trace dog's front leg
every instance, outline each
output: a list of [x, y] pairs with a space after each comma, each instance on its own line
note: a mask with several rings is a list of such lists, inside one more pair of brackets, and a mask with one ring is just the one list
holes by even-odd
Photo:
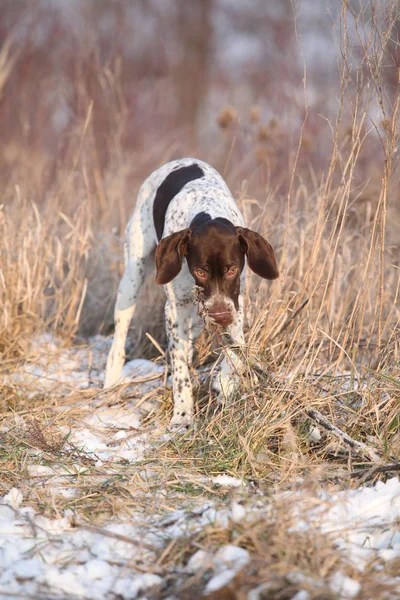
[[[238, 357], [236, 353], [228, 348], [224, 350], [225, 354], [220, 369], [213, 386], [219, 393], [218, 401], [222, 403], [230, 400], [238, 388], [241, 374], [243, 369], [243, 363]], [[243, 326], [243, 297], [239, 295], [239, 309], [236, 314], [234, 323], [226, 328], [235, 343], [239, 345], [244, 345]]]
[[177, 428], [189, 427], [192, 423], [193, 419], [193, 395], [189, 369], [189, 358], [191, 354], [191, 348], [192, 342], [190, 334], [190, 330], [193, 308], [191, 304], [177, 306], [176, 303], [168, 299], [165, 307], [166, 327], [168, 339], [168, 345], [171, 368], [174, 406], [172, 419], [170, 423], [170, 427]]

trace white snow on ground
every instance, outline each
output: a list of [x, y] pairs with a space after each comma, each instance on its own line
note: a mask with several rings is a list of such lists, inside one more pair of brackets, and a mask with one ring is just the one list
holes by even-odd
[[230, 487], [235, 487], [233, 488], [239, 487], [243, 485], [243, 481], [239, 479], [225, 474], [221, 474], [212, 478], [213, 483], [221, 486]]
[[[10, 594], [73, 593], [73, 597], [88, 598], [136, 598], [140, 592], [162, 585], [162, 579], [155, 573], [141, 573], [147, 569], [151, 571], [164, 545], [164, 541], [202, 530], [207, 524], [216, 522], [216, 510], [207, 505], [189, 513], [174, 514], [169, 520], [170, 525], [156, 515], [146, 521], [146, 517], [138, 512], [127, 521], [114, 522], [97, 531], [86, 530], [84, 526], [75, 526], [72, 511], [67, 511], [63, 518], [50, 519], [37, 515], [31, 507], [21, 507], [22, 496], [19, 490], [13, 489], [0, 500], [0, 598]], [[222, 572], [230, 568], [238, 570], [248, 562], [249, 556], [246, 550], [232, 546], [227, 546], [217, 552], [213, 560], [214, 568]], [[226, 518], [221, 520], [222, 525], [227, 526]]]
[[[246, 491], [246, 483], [225, 473], [208, 479], [199, 476], [199, 480], [231, 490], [234, 495], [230, 505], [213, 502], [186, 505], [166, 517], [163, 511], [146, 514], [141, 510], [135, 511], [128, 517], [111, 519], [103, 528], [92, 529], [77, 519], [70, 508], [58, 519], [45, 518], [25, 503], [21, 490], [13, 488], [0, 499], [0, 598], [29, 597], [51, 594], [72, 598], [115, 600], [157, 595], [164, 583], [156, 566], [157, 560], [171, 540], [192, 535], [210, 525], [223, 529], [234, 523], [244, 526], [251, 521], [271, 518], [270, 499], [247, 497], [242, 505], [239, 496]], [[400, 483], [397, 477], [386, 482], [331, 494], [321, 489], [310, 504], [310, 497], [295, 491], [280, 493], [277, 497], [294, 517], [294, 528], [300, 532], [305, 529], [323, 533], [340, 549], [344, 558], [362, 573], [368, 563], [380, 564], [400, 557]], [[87, 405], [80, 422], [70, 430], [67, 445], [78, 449], [104, 468], [123, 458], [131, 463], [142, 459], [153, 446], [149, 434], [140, 429], [143, 415], [158, 408], [151, 398], [152, 389], [163, 384], [164, 367], [144, 360], [128, 363], [125, 367], [126, 381], [132, 381], [132, 389], [139, 400], [132, 408], [99, 404]], [[63, 349], [60, 341], [47, 335], [36, 337], [32, 344], [36, 363], [27, 363], [9, 377], [8, 383], [38, 393], [70, 393], [73, 389], [100, 385], [110, 341], [95, 337], [90, 349], [76, 348]], [[230, 583], [238, 572], [247, 569], [252, 560], [248, 550], [227, 544], [214, 553], [200, 548], [192, 557], [179, 577], [199, 574], [204, 577], [205, 593], [210, 593]], [[49, 488], [49, 496], [59, 494], [72, 499], [76, 493], [64, 464], [60, 472], [53, 466], [30, 464], [27, 468], [34, 487], [37, 480]], [[330, 588], [342, 598], [356, 598], [361, 584], [338, 571], [330, 579]], [[160, 428], [152, 431], [152, 439], [165, 440], [169, 434]], [[75, 475], [85, 468], [78, 463], [68, 467]], [[308, 600], [307, 592], [303, 590], [296, 595], [296, 600]], [[261, 595], [254, 589], [248, 597], [255, 600]], [[293, 574], [293, 579], [301, 585], [301, 574]]]
[[[166, 520], [160, 515], [146, 516], [138, 512], [128, 519], [113, 522], [98, 531], [86, 530], [84, 524], [74, 525], [73, 513], [69, 510], [60, 519], [49, 519], [36, 514], [32, 508], [23, 505], [22, 493], [13, 488], [0, 502], [0, 597], [7, 597], [7, 593], [29, 594], [71, 592], [78, 598], [136, 598], [141, 591], [162, 585], [162, 579], [151, 570], [167, 541], [200, 531], [208, 524], [226, 527], [230, 519], [229, 508], [210, 503], [191, 511], [177, 511]], [[318, 516], [322, 508], [308, 509], [297, 522], [297, 528], [311, 528], [330, 535], [334, 543], [338, 544], [345, 556], [362, 571], [366, 564], [374, 560], [382, 561], [400, 557], [400, 534], [398, 524], [400, 517], [400, 481], [393, 477], [386, 484], [378, 483], [374, 487], [340, 492], [329, 498], [323, 490], [318, 496], [326, 504], [328, 510]], [[228, 583], [252, 561], [248, 550], [232, 545], [222, 546], [215, 554], [200, 550], [192, 556], [185, 569], [189, 573], [206, 573], [210, 575], [205, 592], [209, 593]], [[339, 572], [331, 578], [331, 588], [345, 598], [355, 597], [360, 589], [359, 583]], [[286, 496], [286, 500], [292, 501], [302, 510], [301, 500], [294, 491], [293, 497]], [[143, 568], [150, 572], [143, 575]]]
[[69, 434], [68, 441], [69, 446], [74, 446], [97, 460], [97, 467], [105, 461], [122, 460], [135, 461], [141, 459], [149, 445], [149, 438], [147, 433], [140, 434], [140, 414], [132, 409], [113, 407], [99, 407], [89, 413], [89, 415], [81, 420], [81, 428], [70, 430], [64, 429], [64, 433]]
[[230, 583], [237, 573], [241, 571], [251, 561], [249, 551], [239, 547], [231, 545], [226, 545], [218, 550], [212, 560], [212, 566], [215, 573], [208, 582], [205, 589], [205, 594], [214, 592]]
[[[31, 357], [13, 373], [5, 379], [5, 383], [18, 387], [29, 397], [47, 393], [56, 392], [60, 395], [78, 389], [84, 389], [102, 384], [104, 377], [105, 362], [112, 340], [106, 339], [99, 335], [91, 337], [89, 349], [85, 347], [64, 348], [62, 340], [48, 333], [44, 333], [34, 336], [29, 343], [29, 353]], [[123, 383], [131, 381], [135, 383], [136, 391], [143, 393], [148, 392], [159, 385], [164, 372], [164, 367], [144, 359], [136, 359], [125, 363], [121, 380]], [[144, 389], [141, 383], [141, 379], [146, 379]], [[149, 375], [154, 375], [150, 382]]]
[[398, 478], [391, 478], [386, 483], [377, 482], [375, 486], [370, 488], [364, 487], [356, 490], [330, 495], [322, 492], [321, 497], [327, 502], [329, 507], [326, 511], [322, 509], [320, 515], [315, 517], [322, 532], [332, 536], [339, 548], [344, 551], [356, 568], [362, 572], [369, 562], [376, 559], [389, 560], [400, 556], [400, 531], [399, 527], [400, 511], [400, 484]]
[[292, 505], [293, 514], [296, 518], [296, 528], [299, 532], [313, 527], [329, 537], [337, 547], [343, 551], [349, 562], [361, 572], [373, 561], [383, 562], [400, 556], [400, 530], [398, 526], [400, 517], [400, 483], [398, 478], [394, 477], [385, 483], [378, 481], [374, 487], [368, 487], [364, 486], [358, 489], [344, 491], [330, 494], [324, 490], [319, 491], [317, 500], [319, 505], [311, 510], [307, 510], [304, 515], [303, 496], [302, 492], [287, 492], [280, 495]]

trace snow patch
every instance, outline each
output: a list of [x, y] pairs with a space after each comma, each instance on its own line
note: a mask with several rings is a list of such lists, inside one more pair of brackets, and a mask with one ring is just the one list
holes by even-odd
[[243, 481], [239, 479], [225, 474], [222, 474], [211, 478], [213, 483], [221, 486], [230, 487], [239, 487], [243, 485]]
[[9, 504], [12, 508], [17, 509], [22, 504], [23, 500], [23, 495], [21, 491], [16, 488], [12, 488], [3, 498], [3, 502]]
[[353, 490], [347, 490], [330, 496], [325, 492], [321, 492], [321, 496], [326, 502], [329, 508], [322, 507], [311, 512], [310, 517], [312, 523], [319, 526], [323, 534], [328, 534], [333, 537], [334, 543], [345, 552], [355, 567], [362, 571], [370, 561], [381, 556], [382, 551], [389, 549], [396, 550], [396, 556], [400, 556], [400, 531], [393, 525], [400, 517], [400, 481], [396, 476], [385, 483], [379, 482], [373, 487], [363, 487]]
[[361, 590], [361, 584], [357, 581], [346, 576], [339, 572], [331, 576], [330, 582], [330, 586], [332, 590], [338, 594], [340, 598], [347, 599], [353, 598], [357, 596]]
[[195, 573], [201, 570], [206, 570], [212, 566], [212, 555], [204, 550], [200, 549], [190, 558], [186, 566], [187, 572], [191, 573]]
[[242, 568], [250, 562], [250, 555], [248, 551], [240, 547], [232, 545], [226, 545], [218, 550], [214, 558], [214, 564], [216, 569], [220, 569], [227, 568], [237, 571], [241, 570]]
[[207, 584], [205, 590], [205, 594], [209, 594], [218, 590], [223, 587], [227, 586], [233, 580], [236, 575], [236, 571], [231, 569], [227, 569], [216, 575], [211, 578]]
[[[91, 337], [89, 347], [65, 347], [61, 339], [49, 333], [42, 333], [30, 338], [28, 359], [13, 373], [5, 377], [5, 384], [15, 386], [30, 398], [39, 395], [54, 393], [61, 396], [77, 389], [86, 389], [92, 386], [100, 387], [104, 380], [104, 372], [108, 352], [111, 346], [112, 340], [97, 336]], [[122, 379], [123, 383], [135, 382], [135, 392], [142, 394], [149, 392], [160, 384], [160, 380], [164, 372], [164, 367], [144, 359], [136, 359], [125, 364]]]

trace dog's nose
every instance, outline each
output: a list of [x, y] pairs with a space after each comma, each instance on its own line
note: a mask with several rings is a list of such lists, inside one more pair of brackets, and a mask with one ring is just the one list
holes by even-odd
[[210, 307], [208, 312], [208, 316], [212, 319], [218, 324], [225, 327], [229, 325], [233, 322], [233, 316], [231, 311], [228, 306], [222, 303], [216, 303]]

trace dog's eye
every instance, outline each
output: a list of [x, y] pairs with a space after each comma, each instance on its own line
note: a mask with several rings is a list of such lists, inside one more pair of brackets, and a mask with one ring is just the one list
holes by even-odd
[[226, 273], [227, 276], [230, 277], [234, 276], [238, 271], [238, 268], [234, 266], [233, 266], [229, 268]]
[[202, 269], [195, 269], [195, 275], [201, 279], [206, 279], [207, 277], [207, 272]]

